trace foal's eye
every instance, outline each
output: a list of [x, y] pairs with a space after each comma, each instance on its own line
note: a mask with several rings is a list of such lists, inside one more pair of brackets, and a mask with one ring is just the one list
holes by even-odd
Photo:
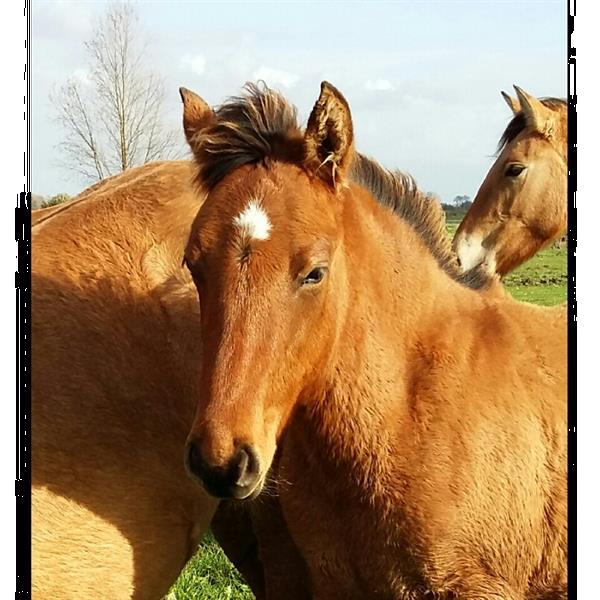
[[326, 267], [316, 267], [307, 274], [302, 280], [302, 285], [312, 285], [320, 283], [324, 277], [327, 271]]
[[525, 166], [520, 164], [515, 163], [508, 165], [505, 172], [505, 176], [510, 177], [517, 177], [525, 170]]

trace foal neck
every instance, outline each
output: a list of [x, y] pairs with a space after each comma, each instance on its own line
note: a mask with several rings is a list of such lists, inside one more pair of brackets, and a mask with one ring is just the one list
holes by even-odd
[[388, 495], [390, 489], [399, 489], [392, 483], [402, 471], [401, 457], [393, 456], [394, 468], [390, 469], [392, 455], [405, 431], [410, 437], [409, 390], [412, 375], [410, 366], [416, 348], [433, 348], [442, 335], [444, 323], [470, 303], [478, 303], [477, 293], [461, 285], [446, 274], [416, 232], [388, 209], [375, 205], [364, 195], [345, 203], [344, 231], [351, 231], [344, 244], [350, 298], [326, 384], [301, 418], [306, 444], [323, 447], [319, 455], [330, 457], [333, 470], [346, 466], [352, 473], [352, 481], [358, 480], [370, 493]]

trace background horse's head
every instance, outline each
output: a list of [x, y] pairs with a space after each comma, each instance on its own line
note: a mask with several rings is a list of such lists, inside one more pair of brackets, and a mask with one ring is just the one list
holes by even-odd
[[565, 101], [551, 98], [538, 100], [515, 86], [517, 99], [501, 93], [514, 114], [499, 143], [499, 155], [481, 186], [470, 209], [457, 230], [453, 244], [464, 271], [481, 264], [491, 273], [495, 272], [502, 276], [529, 258], [541, 248], [565, 232], [567, 217], [567, 109]]
[[276, 444], [298, 400], [318, 386], [330, 359], [347, 302], [341, 220], [345, 176], [354, 153], [351, 117], [346, 101], [334, 87], [324, 82], [304, 133], [297, 124], [296, 111], [277, 92], [248, 84], [246, 96], [232, 99], [213, 112], [197, 95], [182, 89], [185, 134], [198, 162], [198, 180], [208, 197], [194, 221], [184, 257], [197, 286], [201, 304], [203, 353], [202, 382], [196, 417], [188, 441], [185, 460], [189, 471], [212, 495], [242, 499], [259, 494], [275, 454]]

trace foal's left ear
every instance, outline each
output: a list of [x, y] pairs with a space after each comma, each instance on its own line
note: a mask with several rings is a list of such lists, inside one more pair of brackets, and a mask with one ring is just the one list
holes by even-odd
[[304, 162], [306, 169], [318, 175], [335, 188], [337, 183], [342, 182], [347, 169], [351, 162], [353, 153], [353, 126], [349, 107], [344, 97], [333, 85], [325, 81], [321, 85], [321, 92], [309, 118], [304, 139]]

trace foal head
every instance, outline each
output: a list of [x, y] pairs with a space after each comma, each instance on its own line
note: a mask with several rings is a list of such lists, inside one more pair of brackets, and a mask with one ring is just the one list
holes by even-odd
[[277, 441], [295, 408], [323, 377], [334, 350], [345, 303], [345, 267], [342, 247], [341, 207], [346, 173], [353, 154], [352, 124], [347, 102], [333, 86], [324, 82], [304, 133], [298, 126], [295, 111], [277, 92], [248, 85], [246, 96], [231, 99], [214, 112], [197, 95], [182, 89], [185, 134], [198, 162], [198, 181], [208, 195], [194, 222], [184, 256], [197, 287], [201, 306], [203, 354], [200, 398], [186, 450], [187, 469], [212, 495], [240, 499], [258, 496], [275, 453]]
[[465, 272], [479, 264], [491, 273], [495, 272], [502, 276], [532, 256], [543, 246], [560, 236], [566, 229], [567, 207], [567, 164], [566, 160], [567, 138], [567, 114], [565, 101], [551, 98], [538, 100], [515, 86], [518, 98], [514, 99], [503, 92], [503, 96], [514, 114], [499, 143], [500, 153], [481, 186], [470, 209], [457, 230], [453, 244]]

